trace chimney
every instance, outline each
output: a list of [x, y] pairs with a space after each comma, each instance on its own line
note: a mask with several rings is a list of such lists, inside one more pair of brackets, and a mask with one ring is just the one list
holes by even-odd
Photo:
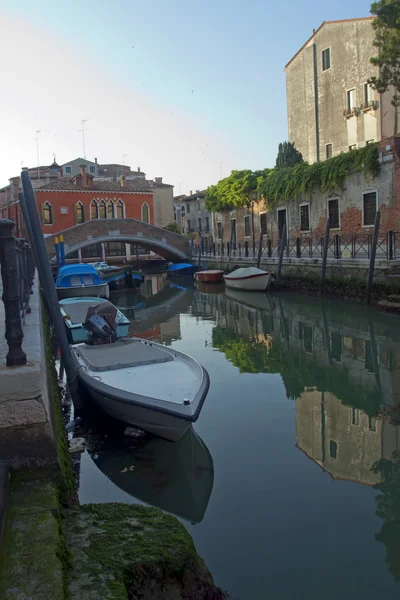
[[87, 177], [86, 168], [86, 164], [81, 164], [80, 166], [81, 184], [83, 187], [87, 187]]
[[120, 184], [122, 188], [125, 188], [125, 184], [126, 184], [124, 175], [121, 174], [119, 180], [120, 180]]
[[158, 184], [162, 184], [162, 177], [155, 177], [155, 183]]
[[190, 190], [190, 194], [188, 195], [192, 196], [192, 190]]
[[94, 158], [94, 161], [97, 166], [97, 158]]
[[140, 165], [138, 168], [138, 172], [139, 174], [141, 170], [140, 169]]
[[22, 167], [22, 171], [28, 171], [28, 167]]

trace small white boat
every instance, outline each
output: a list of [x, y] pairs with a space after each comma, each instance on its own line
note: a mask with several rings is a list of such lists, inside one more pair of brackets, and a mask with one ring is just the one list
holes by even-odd
[[122, 312], [118, 309], [109, 301], [95, 297], [77, 297], [75, 298], [68, 298], [64, 299], [59, 302], [60, 310], [63, 317], [68, 336], [71, 343], [74, 344], [85, 342], [88, 340], [88, 331], [85, 322], [89, 308], [97, 307], [99, 304], [112, 307], [116, 312], [115, 320], [116, 322], [116, 335], [118, 338], [127, 336], [129, 331], [130, 321], [124, 316]]
[[255, 267], [246, 267], [244, 268], [239, 268], [224, 276], [225, 283], [228, 288], [239, 289], [249, 291], [265, 291], [273, 278], [273, 274]]
[[117, 419], [169, 440], [176, 441], [182, 437], [193, 422], [197, 420], [209, 388], [209, 377], [207, 371], [193, 358], [170, 348], [140, 338], [123, 338], [113, 344], [95, 345], [81, 344], [71, 347], [73, 357], [78, 367], [78, 378], [93, 400], [105, 413]]

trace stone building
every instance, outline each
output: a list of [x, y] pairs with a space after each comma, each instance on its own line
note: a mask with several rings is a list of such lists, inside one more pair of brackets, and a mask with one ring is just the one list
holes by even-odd
[[289, 139], [302, 154], [304, 159], [310, 163], [319, 161], [352, 149], [362, 147], [371, 142], [378, 141], [399, 133], [399, 129], [395, 130], [395, 109], [391, 103], [393, 92], [389, 90], [384, 94], [377, 93], [367, 84], [367, 80], [378, 73], [377, 68], [370, 63], [370, 57], [377, 55], [378, 49], [373, 46], [374, 32], [372, 26], [373, 17], [323, 22], [288, 63], [285, 68], [286, 74]]
[[180, 223], [182, 233], [188, 234], [192, 234], [196, 243], [198, 243], [201, 236], [206, 245], [210, 245], [213, 239], [212, 220], [212, 214], [206, 208], [206, 190], [197, 190], [194, 194], [191, 190], [189, 196], [179, 196], [174, 199], [174, 221]]
[[[362, 171], [352, 174], [345, 179], [343, 185], [329, 191], [322, 192], [317, 186], [298, 197], [281, 202], [269, 210], [265, 202], [256, 203], [254, 209], [254, 239], [257, 247], [262, 229], [264, 244], [268, 238], [278, 240], [285, 224], [288, 238], [301, 237], [306, 238], [322, 236], [325, 230], [326, 220], [329, 215], [332, 234], [349, 235], [361, 235], [372, 233], [377, 209], [381, 212], [380, 234], [390, 231], [400, 231], [400, 135], [381, 142], [379, 146], [380, 173], [375, 177]], [[213, 224], [216, 242], [230, 242], [232, 227], [234, 232], [234, 240], [243, 246], [246, 241], [252, 246], [253, 217], [251, 209], [242, 208], [213, 214]]]
[[[160, 227], [165, 227], [175, 221], [174, 220], [173, 193], [174, 185], [163, 183], [163, 177], [157, 177], [153, 180], [148, 180], [149, 186], [153, 194], [154, 218], [154, 224]], [[137, 178], [131, 175], [126, 177], [127, 182]]]

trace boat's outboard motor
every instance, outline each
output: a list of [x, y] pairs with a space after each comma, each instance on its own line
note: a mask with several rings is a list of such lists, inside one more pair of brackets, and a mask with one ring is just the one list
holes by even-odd
[[117, 338], [116, 331], [116, 308], [108, 303], [103, 303], [93, 307], [89, 307], [85, 323], [88, 331], [88, 344], [93, 345], [107, 344], [115, 342]]

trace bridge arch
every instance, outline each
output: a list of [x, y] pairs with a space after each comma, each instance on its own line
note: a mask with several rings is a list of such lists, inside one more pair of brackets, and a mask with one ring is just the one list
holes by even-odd
[[147, 250], [155, 252], [163, 258], [172, 262], [177, 262], [188, 259], [189, 253], [189, 241], [186, 237], [134, 219], [117, 219], [93, 219], [47, 237], [45, 241], [47, 250], [50, 260], [55, 261], [54, 237], [63, 235], [65, 256], [78, 251], [94, 244], [112, 242], [122, 242], [137, 245]]

